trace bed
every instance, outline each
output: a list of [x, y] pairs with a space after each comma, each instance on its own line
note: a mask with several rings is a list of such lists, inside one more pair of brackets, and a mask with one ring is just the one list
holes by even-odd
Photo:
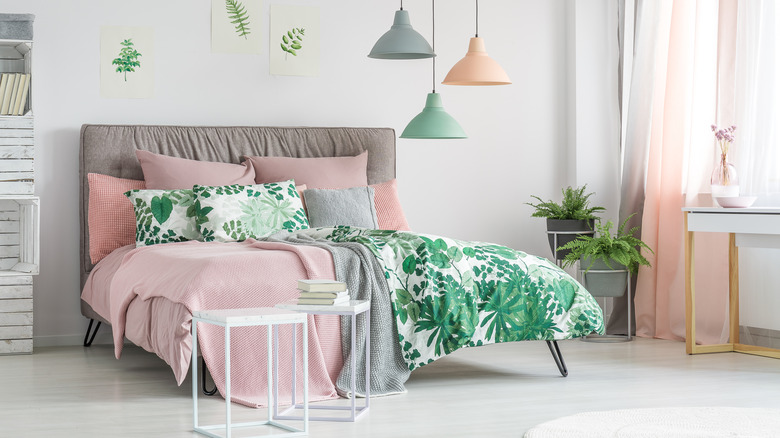
[[[562, 376], [568, 374], [556, 341], [604, 331], [599, 306], [579, 284], [546, 260], [496, 245], [461, 241], [403, 231], [366, 229], [346, 226], [299, 229], [293, 232], [280, 232], [266, 238], [229, 243], [191, 241], [135, 248], [131, 245], [115, 249], [95, 265], [90, 255], [90, 173], [131, 180], [145, 179], [135, 150], [201, 161], [239, 164], [244, 156], [307, 158], [324, 157], [356, 157], [367, 151], [365, 176], [367, 185], [383, 184], [395, 178], [395, 132], [386, 128], [237, 127], [146, 126], [136, 125], [83, 125], [81, 132], [80, 163], [80, 197], [82, 313], [90, 322], [84, 345], [94, 337], [93, 322], [111, 324], [117, 357], [121, 354], [123, 336], [166, 360], [180, 384], [189, 368], [189, 327], [192, 311], [221, 304], [237, 307], [269, 305], [295, 297], [295, 277], [332, 278], [348, 282], [353, 299], [371, 299], [372, 394], [390, 394], [404, 391], [403, 384], [411, 371], [459, 348], [478, 346], [486, 343], [525, 340], [546, 340]], [[355, 353], [346, 350], [341, 338], [347, 327], [334, 318], [312, 317], [310, 351], [315, 351], [313, 401], [345, 395], [348, 355]], [[217, 387], [221, 387], [218, 355], [208, 353], [219, 350], [220, 335], [206, 332], [200, 341], [212, 344], [200, 347]], [[250, 375], [244, 392], [235, 390], [233, 400], [253, 407], [264, 403], [254, 395], [265, 391], [251, 385]], [[237, 369], [265, 359], [247, 347], [239, 347]], [[239, 274], [216, 282], [204, 273], [224, 271], [240, 264]], [[445, 292], [439, 297], [421, 293], [432, 288]], [[198, 273], [198, 280], [191, 280], [187, 272]], [[290, 266], [290, 272], [282, 273], [281, 265]]]

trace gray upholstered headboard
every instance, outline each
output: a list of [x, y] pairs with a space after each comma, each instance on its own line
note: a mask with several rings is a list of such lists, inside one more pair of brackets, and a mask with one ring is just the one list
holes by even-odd
[[368, 149], [367, 177], [369, 184], [387, 181], [395, 177], [395, 132], [389, 128], [295, 127], [215, 127], [179, 126], [112, 125], [83, 125], [81, 130], [80, 153], [80, 262], [82, 287], [93, 266], [89, 257], [89, 230], [87, 224], [89, 193], [87, 173], [98, 173], [122, 178], [143, 179], [143, 173], [134, 151], [140, 149], [162, 154], [196, 160], [239, 163], [243, 155], [305, 157], [354, 156]]

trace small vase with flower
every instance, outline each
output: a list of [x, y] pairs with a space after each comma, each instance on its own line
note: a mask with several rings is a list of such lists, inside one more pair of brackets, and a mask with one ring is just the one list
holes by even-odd
[[740, 195], [739, 183], [735, 166], [728, 161], [728, 154], [731, 144], [734, 140], [734, 132], [737, 127], [733, 125], [729, 127], [719, 129], [715, 124], [710, 126], [715, 135], [719, 148], [719, 159], [711, 175], [711, 191], [713, 198], [728, 197], [736, 197]]

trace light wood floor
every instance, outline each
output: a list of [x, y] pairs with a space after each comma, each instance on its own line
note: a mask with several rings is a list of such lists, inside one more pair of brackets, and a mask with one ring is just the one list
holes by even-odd
[[[371, 411], [357, 423], [335, 423], [311, 422], [312, 437], [486, 437], [518, 437], [535, 424], [578, 412], [638, 407], [701, 406], [728, 406], [780, 408], [780, 360], [732, 353], [686, 356], [683, 343], [657, 340], [639, 339], [627, 344], [596, 344], [570, 340], [560, 343], [570, 372], [569, 378], [560, 377], [544, 342], [528, 342], [494, 345], [460, 351], [414, 372], [407, 386], [407, 394], [371, 399]], [[191, 430], [191, 381], [176, 387], [172, 372], [160, 359], [135, 347], [126, 347], [121, 361], [113, 358], [112, 346], [96, 345], [90, 348], [74, 347], [39, 348], [33, 355], [0, 357], [0, 436], [19, 437], [89, 436], [197, 437]], [[224, 411], [221, 397], [212, 397], [202, 403], [202, 415], [206, 421], [219, 422]], [[234, 405], [234, 420], [262, 419], [266, 412]]]

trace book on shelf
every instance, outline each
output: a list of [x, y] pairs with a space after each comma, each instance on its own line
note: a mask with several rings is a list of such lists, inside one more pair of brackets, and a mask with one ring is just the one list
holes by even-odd
[[5, 92], [5, 90], [9, 77], [10, 74], [6, 73], [2, 73], [0, 76], [0, 107], [1, 107]]
[[343, 297], [337, 298], [320, 298], [322, 299], [314, 298], [300, 298], [297, 300], [297, 304], [302, 305], [332, 305], [332, 306], [344, 304], [348, 304], [350, 300], [349, 295]]
[[346, 284], [343, 282], [333, 280], [317, 279], [304, 279], [302, 280], [298, 280], [298, 289], [302, 291], [311, 292], [342, 292], [347, 290]]
[[28, 73], [24, 88], [20, 105], [20, 111], [19, 115], [26, 115], [25, 110], [29, 95], [30, 84], [31, 78], [29, 74]]
[[14, 101], [14, 105], [12, 110], [9, 109], [10, 114], [16, 116], [24, 114], [24, 107], [26, 103], [27, 92], [29, 87], [29, 82], [30, 74], [22, 74], [19, 79], [18, 89]]
[[18, 76], [18, 74], [8, 73], [8, 78], [5, 89], [3, 91], [3, 96], [2, 103], [0, 103], [0, 115], [9, 115], [9, 109], [13, 92]]
[[349, 291], [335, 292], [316, 292], [300, 291], [299, 298], [329, 299], [340, 299], [344, 297], [349, 297]]
[[15, 76], [9, 102], [9, 105], [5, 114], [6, 115], [11, 115], [16, 102], [16, 98], [18, 91], [19, 86], [21, 82], [23, 75], [18, 73], [13, 76]]

